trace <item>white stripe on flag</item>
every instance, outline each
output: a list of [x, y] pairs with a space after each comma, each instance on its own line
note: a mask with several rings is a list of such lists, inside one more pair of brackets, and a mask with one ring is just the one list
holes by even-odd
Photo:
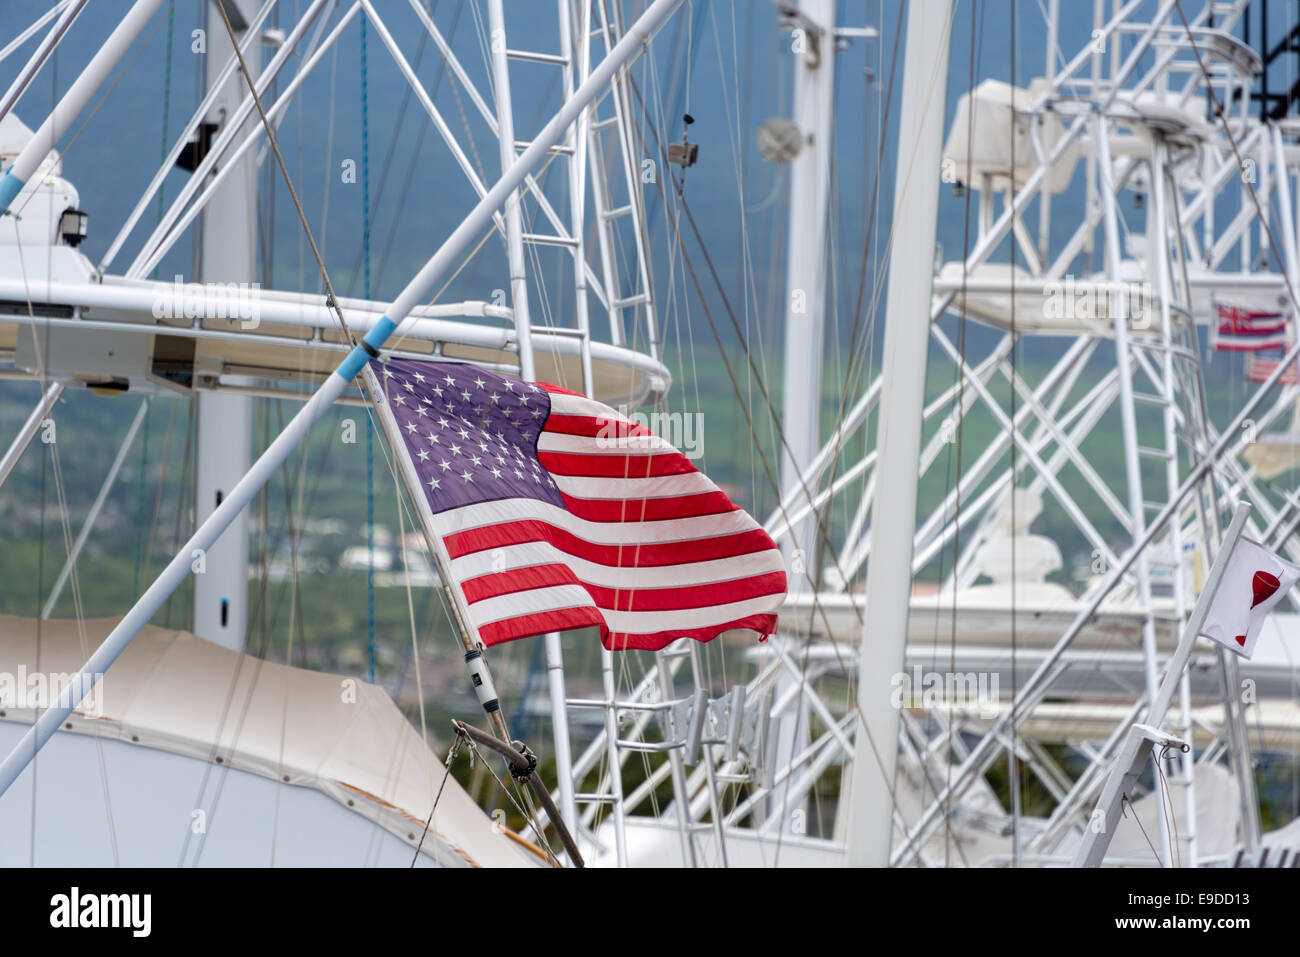
[[[712, 606], [677, 610], [659, 610], [643, 612], [628, 612], [598, 609], [612, 632], [629, 634], [652, 634], [677, 630], [684, 631], [715, 626], [753, 615], [779, 612], [785, 595], [781, 593]], [[537, 613], [580, 607], [594, 607], [594, 602], [587, 590], [575, 585], [560, 585], [517, 592], [485, 599], [470, 606], [470, 612], [476, 627], [481, 628], [487, 625]]]
[[452, 561], [452, 572], [458, 581], [466, 581], [484, 575], [561, 562], [569, 566], [580, 580], [599, 586], [630, 591], [645, 589], [722, 583], [785, 570], [781, 553], [770, 549], [734, 557], [668, 566], [637, 568], [620, 568], [597, 563], [563, 553], [548, 543], [528, 542], [464, 555]]
[[652, 435], [634, 435], [620, 436], [613, 432], [605, 436], [586, 436], [544, 431], [538, 439], [538, 448], [544, 452], [587, 454], [649, 454], [678, 452], [676, 448], [662, 438]]
[[764, 596], [714, 606], [667, 611], [625, 612], [599, 609], [613, 632], [632, 634], [651, 634], [667, 631], [679, 630], [683, 631], [719, 625], [752, 615], [779, 612], [785, 597], [783, 593]]
[[718, 487], [699, 471], [683, 474], [637, 478], [616, 478], [569, 476], [550, 473], [562, 493], [578, 498], [598, 500], [635, 500], [677, 497], [718, 491]]
[[552, 413], [568, 415], [578, 415], [610, 421], [625, 422], [630, 421], [627, 417], [605, 405], [585, 397], [559, 393], [548, 393], [551, 403]]
[[[508, 522], [540, 520], [565, 530], [588, 542], [601, 545], [659, 544], [692, 541], [751, 531], [759, 527], [753, 518], [740, 510], [689, 518], [650, 521], [594, 522], [581, 519], [559, 507], [532, 499], [504, 499], [495, 501], [476, 503], [434, 515], [439, 530], [444, 536]], [[635, 511], [635, 502], [628, 511]]]
[[471, 615], [477, 628], [501, 621], [522, 617], [530, 614], [570, 608], [593, 606], [591, 595], [579, 585], [560, 585], [509, 593], [482, 600], [469, 606]]

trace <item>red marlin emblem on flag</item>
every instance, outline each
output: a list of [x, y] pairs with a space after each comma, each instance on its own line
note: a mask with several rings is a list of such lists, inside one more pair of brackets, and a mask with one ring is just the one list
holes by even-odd
[[1238, 539], [1227, 559], [1223, 577], [1214, 596], [1200, 633], [1249, 658], [1252, 654], [1270, 611], [1300, 579], [1300, 568], [1284, 560], [1256, 541], [1243, 537]]
[[[1281, 584], [1280, 579], [1275, 575], [1262, 570], [1256, 572], [1252, 580], [1252, 588], [1253, 600], [1251, 605], [1252, 610], [1279, 591]], [[1246, 634], [1236, 636], [1236, 640], [1243, 648], [1246, 643]]]

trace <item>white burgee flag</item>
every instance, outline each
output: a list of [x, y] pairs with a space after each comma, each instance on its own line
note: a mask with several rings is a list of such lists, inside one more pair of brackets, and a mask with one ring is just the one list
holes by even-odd
[[1256, 541], [1243, 537], [1237, 541], [1228, 558], [1225, 570], [1200, 631], [1202, 635], [1218, 642], [1247, 659], [1251, 657], [1268, 613], [1300, 578], [1300, 568], [1280, 558]]

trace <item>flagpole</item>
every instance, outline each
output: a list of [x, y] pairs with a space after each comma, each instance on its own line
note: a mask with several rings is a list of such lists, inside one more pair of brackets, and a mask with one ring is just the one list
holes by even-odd
[[1155, 701], [1145, 720], [1147, 724], [1157, 727], [1162, 723], [1183, 672], [1190, 658], [1197, 637], [1204, 623], [1225, 571], [1228, 558], [1243, 532], [1251, 507], [1247, 502], [1240, 502], [1236, 507], [1233, 517], [1222, 541], [1204, 588], [1184, 629], [1180, 641], [1161, 684]]
[[[469, 607], [459, 583], [452, 573], [450, 556], [442, 539], [434, 530], [434, 517], [410, 456], [404, 452], [404, 444], [385, 389], [368, 364], [363, 371], [362, 381], [369, 395], [382, 431], [397, 464], [399, 476], [418, 514], [422, 534], [439, 576], [450, 596], [458, 634], [472, 671], [475, 666], [469, 657], [481, 652], [478, 631], [474, 626]], [[481, 663], [482, 684], [475, 685], [476, 694], [501, 740], [510, 741], [511, 737], [501, 714], [493, 684], [485, 662]], [[480, 656], [473, 661], [482, 661]]]
[[[404, 444], [390, 406], [387, 391], [380, 383], [372, 368], [367, 365], [362, 374], [362, 382], [369, 395], [381, 428], [397, 463], [399, 476], [419, 516], [421, 532], [440, 576], [450, 594], [458, 633], [466, 653], [476, 650], [473, 636], [477, 636], [477, 630], [473, 628], [467, 602], [451, 571], [450, 557], [440, 536], [433, 532], [434, 518], [421, 484], [409, 455], [402, 454]], [[483, 702], [488, 713], [498, 719], [493, 723], [501, 738], [510, 739], [497, 709], [488, 709], [487, 702]]]
[[[493, 725], [503, 749], [512, 739], [500, 710], [499, 702], [484, 654], [484, 649], [459, 582], [452, 572], [450, 556], [442, 539], [435, 531], [434, 516], [411, 457], [408, 453], [390, 404], [387, 390], [368, 363], [362, 371], [362, 382], [369, 395], [382, 431], [398, 467], [398, 475], [418, 515], [421, 532], [440, 579], [450, 594], [454, 618], [478, 699]], [[574, 866], [580, 868], [585, 866], [573, 835], [577, 827], [569, 823], [555, 806], [543, 784], [534, 776], [529, 779], [530, 786], [541, 802]], [[515, 751], [509, 758], [515, 767], [523, 755]], [[470, 734], [484, 734], [469, 727]]]
[[1243, 531], [1251, 506], [1243, 501], [1237, 505], [1203, 589], [1185, 626], [1155, 698], [1142, 724], [1136, 724], [1130, 729], [1129, 738], [1112, 768], [1074, 861], [1077, 867], [1098, 867], [1103, 860], [1121, 813], [1121, 801], [1126, 797], [1125, 778], [1136, 780], [1147, 755], [1163, 733], [1159, 730], [1182, 676], [1226, 570], [1230, 556]]
[[315, 422], [319, 420], [416, 307], [423, 303], [462, 253], [492, 223], [493, 215], [560, 139], [573, 120], [649, 40], [682, 0], [655, 0], [509, 168], [448, 237], [377, 322], [318, 389], [151, 584], [62, 691], [54, 704], [42, 713], [0, 765], [0, 796], [6, 792], [43, 746], [176, 589], [219, 536], [284, 463]]

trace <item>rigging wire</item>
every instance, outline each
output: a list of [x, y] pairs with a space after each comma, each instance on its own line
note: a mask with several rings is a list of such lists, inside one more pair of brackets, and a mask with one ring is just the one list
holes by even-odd
[[515, 781], [515, 787], [529, 808], [523, 807], [507, 785], [501, 779], [492, 768], [486, 756], [482, 754], [474, 740], [466, 735], [465, 743], [472, 756], [476, 758], [492, 777], [501, 791], [536, 834], [541, 845], [554, 866], [560, 866], [557, 858], [545, 836], [545, 829], [539, 826], [537, 822], [538, 813], [528, 793]]
[[[364, 9], [360, 16], [360, 50], [363, 211], [362, 243], [363, 247], [364, 296], [367, 301], [371, 299], [370, 212], [369, 178], [368, 68], [367, 61], [367, 17]], [[376, 640], [375, 613], [375, 540], [374, 491], [374, 424], [368, 417], [366, 432], [366, 448], [367, 464], [366, 479], [368, 564], [367, 573], [368, 615], [368, 680], [373, 684], [375, 680]]]
[[455, 735], [445, 762], [445, 772], [428, 816], [426, 820], [414, 853], [410, 867], [414, 868], [431, 825], [432, 819], [442, 795], [444, 789], [451, 772], [452, 763], [458, 752], [464, 739], [459, 735]]
[[[218, 5], [229, 38], [239, 62], [240, 68], [262, 122], [263, 128], [289, 190], [304, 232], [313, 252], [327, 292], [327, 305], [333, 309], [345, 338], [354, 346], [356, 342], [344, 318], [327, 271], [284, 161], [273, 129], [262, 106], [260, 97], [241, 52], [226, 10], [223, 5]], [[241, 658], [233, 676], [220, 724], [224, 727], [236, 686], [246, 658]], [[240, 728], [251, 704], [251, 691], [246, 697], [239, 721]], [[213, 764], [209, 763], [200, 786], [200, 797], [207, 787], [207, 781]], [[224, 787], [225, 776], [221, 776], [213, 804], [213, 811]], [[197, 863], [206, 844], [206, 831], [200, 839], [200, 846], [194, 858]], [[180, 852], [182, 865], [188, 851], [189, 837], [188, 832]], [[256, 673], [260, 673], [263, 659], [258, 658], [254, 667]], [[269, 633], [263, 636], [265, 640], [269, 638]]]
[[[963, 209], [962, 280], [960, 296], [961, 304], [959, 311], [959, 352], [962, 360], [957, 365], [958, 387], [957, 408], [965, 411], [967, 307], [968, 262], [969, 258], [972, 184], [968, 184], [964, 197]], [[945, 818], [945, 867], [951, 866], [951, 851], [955, 841], [952, 825], [952, 781], [953, 763], [951, 753], [956, 724], [955, 703], [950, 697], [948, 704], [945, 753], [945, 792], [947, 796]], [[955, 571], [960, 555], [960, 522], [962, 502], [961, 492], [963, 471], [963, 441], [966, 415], [962, 413], [956, 424], [955, 444], [956, 496], [954, 511], [953, 567]], [[977, 29], [977, 4], [972, 0], [971, 5], [969, 62], [968, 69], [968, 90], [975, 90], [977, 39], [983, 32]], [[952, 591], [952, 605], [949, 650], [949, 672], [956, 673], [957, 592], [958, 588], [955, 580]], [[974, 122], [967, 124], [966, 156], [973, 156]]]
[[[1219, 122], [1240, 168], [1246, 169], [1237, 140], [1228, 122], [1226, 114], [1218, 98], [1200, 49], [1181, 4], [1181, 0], [1175, 0], [1175, 5], [1206, 86], [1212, 112]], [[1300, 317], [1300, 300], [1287, 272], [1280, 261], [1279, 247], [1256, 191], [1254, 183], [1243, 178], [1242, 185], [1247, 192], [1255, 208], [1257, 218], [1268, 239], [1269, 251], [1273, 260], [1277, 265], [1288, 294], [1293, 316]], [[1231, 710], [1225, 707], [1225, 721], [1231, 721]], [[1284, 177], [1288, 172], [1284, 169], [1277, 172]]]
[[[730, 362], [727, 358], [717, 326], [708, 307], [702, 284], [686, 252], [684, 237], [680, 230], [680, 217], [670, 216], [677, 240], [681, 247], [684, 262], [690, 274], [706, 318], [712, 332], [734, 391], [743, 403], [743, 394]], [[756, 426], [747, 406], [742, 405], [742, 410], [751, 436], [755, 437], [755, 445], [770, 484], [774, 490], [779, 490], [779, 485], [772, 471], [770, 461], [757, 442]], [[840, 655], [839, 644], [833, 637], [833, 632], [816, 592], [813, 592], [813, 614], [820, 614], [829, 639], [830, 644], [839, 661], [841, 667], [847, 671], [847, 666]], [[678, 190], [675, 196], [693, 229], [707, 263], [711, 263], [706, 247], [683, 194]], [[715, 270], [710, 270], [717, 286], [725, 308], [735, 326], [736, 320], [726, 293]], [[875, 757], [878, 768], [883, 772], [883, 765], [877, 745], [868, 733], [867, 741]], [[894, 810], [898, 810], [895, 797], [891, 792], [891, 800]], [[634, 81], [631, 87], [641, 101]], [[759, 383], [765, 394], [765, 388], [760, 377]], [[860, 704], [855, 702], [855, 706], [861, 715]], [[653, 128], [650, 126], [651, 134], [658, 140]], [[807, 642], [805, 642], [805, 662], [807, 654]], [[800, 683], [801, 694], [805, 683]], [[665, 209], [671, 208], [665, 201]], [[662, 184], [659, 191], [664, 192]], [[808, 578], [806, 568], [804, 577]], [[768, 404], [770, 410], [771, 406], [769, 397]], [[645, 103], [641, 100], [643, 109]]]
[[[167, 156], [169, 138], [168, 134], [171, 100], [173, 55], [175, 34], [174, 30], [175, 4], [174, 0], [168, 7], [167, 20], [167, 50], [164, 63], [164, 82], [162, 116], [162, 126], [159, 163], [163, 162]], [[161, 221], [164, 210], [165, 182], [159, 184], [156, 218], [156, 224]], [[158, 277], [161, 264], [154, 270], [154, 279]]]
[[[403, 95], [378, 181], [374, 204], [376, 213], [381, 204], [398, 143], [400, 131], [405, 128], [405, 118], [413, 93], [408, 83], [403, 90]], [[407, 199], [417, 165], [431, 124], [427, 122], [420, 124], [418, 136], [410, 157], [400, 195], [394, 209], [407, 210]], [[373, 286], [382, 289], [382, 281], [398, 231], [393, 229], [388, 231], [386, 243], [376, 261]], [[429, 93], [430, 102], [435, 101], [447, 69], [447, 60], [440, 57], [437, 73]], [[411, 70], [418, 75], [429, 36], [428, 31], [422, 31]], [[457, 4], [447, 38], [449, 43], [454, 39], [464, 4]], [[429, 8], [426, 0], [425, 7], [431, 19], [436, 12], [438, 0]], [[355, 276], [360, 266], [359, 260], [351, 273]]]
[[[732, 311], [725, 292], [716, 273], [716, 269], [713, 269], [712, 262], [707, 249], [699, 232], [698, 226], [695, 222], [689, 206], [681, 194], [680, 185], [678, 186], [678, 198], [700, 245], [706, 260], [710, 267], [713, 277], [714, 282], [717, 286], [722, 297], [723, 303], [727, 310], [730, 317], [734, 328], [736, 327], [737, 334], [742, 336], [743, 342], [743, 333], [740, 332], [734, 312]], [[745, 411], [751, 435], [757, 435], [754, 431], [754, 424], [750, 418], [747, 411], [747, 405], [744, 405], [744, 399], [730, 367], [730, 364], [726, 357], [725, 350], [722, 349], [716, 328], [713, 324], [711, 316], [706, 303], [704, 303], [706, 318], [710, 319], [710, 324], [713, 329], [715, 339], [718, 343], [722, 357], [732, 381], [733, 389], [741, 400], [742, 404], [742, 411]], [[771, 401], [767, 394], [766, 389], [762, 383], [761, 377], [754, 365], [752, 354], [749, 358], [750, 370], [754, 376], [758, 378], [758, 384], [761, 391], [767, 401], [769, 409], [771, 409]], [[755, 448], [763, 458], [763, 464], [768, 473], [769, 482], [776, 488], [776, 484], [773, 480], [769, 464], [766, 460], [766, 457], [762, 455], [761, 447], [756, 441]], [[703, 303], [703, 293], [699, 286], [698, 277], [695, 276], [693, 267], [690, 267], [689, 259], [686, 259], [687, 266], [691, 269], [692, 278], [695, 280], [697, 289]], [[813, 614], [815, 615], [820, 612], [824, 619], [824, 610], [820, 609], [820, 604], [817, 600], [815, 592], [814, 595], [814, 601]], [[645, 111], [645, 105], [636, 86], [635, 81], [632, 81], [632, 87], [642, 105], [642, 110]], [[780, 426], [774, 411], [771, 420], [776, 428], [778, 435], [780, 435]], [[838, 643], [832, 638], [831, 645], [836, 654], [839, 659], [839, 650]], [[821, 519], [820, 514], [814, 511], [814, 516], [820, 524]], [[680, 234], [680, 230], [678, 230], [678, 242], [682, 242]], [[786, 514], [787, 524], [790, 524], [788, 515]], [[650, 128], [653, 135], [654, 128], [652, 124]], [[799, 692], [802, 694], [803, 690], [802, 684]], [[805, 648], [805, 660], [807, 653], [808, 648]], [[685, 248], [683, 244], [682, 250], [685, 254]], [[784, 437], [780, 436], [782, 442], [784, 443]], [[843, 667], [843, 662], [840, 658], [841, 667]], [[855, 605], [855, 612], [859, 613]], [[663, 192], [662, 185], [659, 190]], [[826, 630], [830, 632], [829, 625]], [[656, 141], [659, 140], [656, 133]], [[783, 506], [780, 511], [784, 512]], [[663, 152], [661, 145], [660, 152]], [[666, 202], [666, 208], [669, 208]], [[804, 492], [807, 493], [806, 487]]]
[[[1010, 543], [1010, 638], [1012, 690], [1010, 714], [1009, 780], [1012, 820], [1012, 849], [1014, 866], [1021, 867], [1021, 779], [1018, 745], [1017, 705], [1019, 686], [1017, 666], [1017, 498], [1014, 477], [1009, 490], [1009, 505], [1011, 530]], [[1010, 267], [1008, 274], [1010, 292], [1009, 311], [1011, 344], [1010, 359], [1012, 386], [1010, 390], [1010, 422], [1013, 430], [1017, 411], [1017, 391], [1015, 387], [1018, 339], [1016, 316], [1016, 292], [1015, 285], [1017, 242], [1009, 243]], [[1018, 0], [1010, 0], [1010, 84], [1015, 89], [1016, 76]], [[1013, 122], [1009, 127], [1010, 168], [1013, 172], [1008, 182], [1007, 208], [1014, 210], [1016, 195], [1015, 169], [1016, 165], [1016, 127]], [[1018, 449], [1016, 442], [1012, 441], [1009, 448], [1011, 472], [1015, 475]]]
[[351, 347], [356, 347], [357, 341], [347, 324], [335, 294], [333, 286], [280, 150], [274, 129], [267, 116], [237, 39], [224, 4], [216, 4], [220, 13], [251, 98], [258, 112], [263, 128], [289, 191], [303, 229], [312, 250], [327, 291], [327, 306], [332, 308], [338, 320], [340, 328]]
[[140, 587], [146, 494], [148, 465], [148, 446], [153, 407], [152, 395], [146, 399], [148, 407], [143, 424], [139, 465], [137, 509], [135, 522], [136, 530], [136, 542], [134, 552], [134, 562], [132, 594], [140, 595]]
[[[197, 445], [194, 441], [196, 426], [195, 417], [196, 403], [192, 400], [187, 403], [187, 422], [185, 428], [185, 444], [182, 456], [182, 469], [179, 479], [177, 494], [177, 504], [174, 516], [170, 551], [174, 554], [182, 543], [180, 535], [185, 508], [186, 489], [191, 488], [194, 483], [194, 459], [197, 455]], [[164, 627], [170, 628], [172, 608], [177, 592], [173, 592], [168, 598], [164, 608]]]
[[[699, 245], [734, 331], [743, 343], [744, 334], [704, 241], [698, 225], [679, 185], [674, 178], [675, 195]], [[703, 288], [698, 282], [696, 274], [683, 245], [683, 259], [697, 285], [697, 291], [721, 355], [738, 398], [743, 404], [744, 398], [729, 361], [726, 357], [725, 348], [704, 297]], [[764, 399], [764, 404], [774, 423], [783, 449], [789, 454], [789, 446], [778, 420], [778, 416], [773, 401], [752, 355], [747, 352], [746, 357], [749, 369]], [[771, 486], [779, 494], [780, 484], [772, 473], [771, 464], [766, 455], [762, 452], [753, 418], [746, 403], [742, 408], [751, 434], [755, 441], [755, 449], [759, 454]], [[666, 166], [669, 165], [666, 152], [654, 128], [650, 126], [650, 130]], [[826, 535], [827, 531], [819, 513], [814, 510], [813, 515], [817, 521], [819, 534]], [[645, 106], [635, 82], [629, 78], [632, 88], [644, 110]], [[800, 482], [802, 489], [810, 501], [813, 497], [805, 482]], [[785, 508], [779, 507], [788, 525], [793, 525]], [[674, 219], [674, 230], [680, 237], [679, 220]], [[861, 610], [854, 606], [855, 613], [861, 622]], [[805, 568], [804, 574], [811, 585], [811, 577]], [[829, 622], [824, 620], [823, 623], [830, 632]], [[660, 191], [664, 192], [662, 184], [658, 184]]]
[[[41, 192], [32, 185], [43, 183], [61, 163], [63, 159], [122, 81], [163, 24], [164, 20], [159, 20], [143, 41], [139, 43], [132, 57], [120, 70], [110, 86], [103, 94], [77, 130], [58, 154], [59, 164], [42, 164], [24, 191], [28, 195], [22, 207], [11, 209], [10, 213], [19, 219], [28, 204]], [[59, 102], [56, 94], [54, 101]], [[53, 57], [57, 58], [57, 49]], [[176, 0], [172, 0], [173, 8]], [[52, 80], [57, 76], [53, 73]]]
[[[57, 445], [57, 432], [52, 432], [48, 440], [41, 443], [50, 447], [49, 456], [42, 456], [41, 503], [39, 526], [37, 589], [37, 609], [44, 590], [43, 576], [45, 549], [47, 458], [52, 461], [61, 530], [68, 554], [72, 554], [72, 537], [62, 471]], [[32, 324], [31, 329], [38, 378], [44, 393], [49, 386], [45, 356], [49, 348], [42, 350], [41, 335], [35, 324], [35, 314], [28, 281], [28, 270], [20, 231], [15, 231], [16, 249], [20, 274], [23, 278], [27, 315]], [[111, 854], [115, 866], [120, 864], [116, 832], [101, 735], [94, 734], [99, 777], [104, 798]], [[88, 640], [81, 597], [79, 577], [74, 566], [70, 575], [78, 635], [83, 657], [89, 656]], [[31, 765], [33, 793], [29, 850], [33, 867], [35, 863], [37, 768], [35, 758]], [[38, 612], [36, 624], [35, 663], [37, 672], [41, 670], [43, 620]], [[54, 404], [50, 405], [46, 421], [54, 429]], [[52, 71], [52, 82], [57, 95], [57, 73]], [[46, 281], [50, 280], [50, 263], [47, 258]], [[45, 328], [45, 336], [49, 336], [49, 327]]]
[[[41, 518], [38, 542], [35, 607], [39, 608], [44, 589], [43, 577], [45, 554], [45, 515], [47, 492], [48, 455], [41, 455]], [[32, 785], [30, 826], [29, 835], [29, 867], [36, 867], [36, 847], [38, 795], [38, 772], [40, 763], [34, 754], [31, 764], [31, 781]], [[43, 622], [38, 618], [36, 626], [35, 663], [38, 673], [41, 668], [42, 636]], [[34, 339], [36, 334], [33, 328]]]

